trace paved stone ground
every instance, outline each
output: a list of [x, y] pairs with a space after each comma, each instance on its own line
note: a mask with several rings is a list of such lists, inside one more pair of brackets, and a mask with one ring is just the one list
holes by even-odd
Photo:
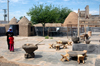
[[[57, 51], [54, 49], [49, 49], [49, 45], [47, 44], [51, 43], [51, 44], [56, 42], [58, 40], [64, 40], [71, 41], [66, 38], [68, 37], [53, 37], [53, 39], [45, 39], [44, 37], [36, 36], [28, 37], [24, 37], [14, 36], [14, 42], [15, 42], [14, 44], [15, 52], [10, 52], [7, 48], [6, 36], [1, 36], [0, 39], [0, 55], [2, 56], [10, 62], [24, 63], [29, 64], [35, 66], [33, 65], [46, 66], [100, 66], [100, 62], [99, 64], [100, 59], [100, 55], [98, 54], [99, 55], [95, 54], [87, 54], [88, 56], [89, 57], [85, 58], [85, 64], [81, 63], [79, 64], [78, 65], [77, 60], [72, 60], [72, 58], [69, 62], [67, 61], [63, 61], [65, 62], [60, 61], [61, 57], [61, 53], [62, 54], [64, 55], [65, 53], [66, 55], [65, 50], [72, 50], [72, 46], [68, 46], [68, 49], [61, 49], [58, 51]], [[36, 44], [41, 41], [42, 40], [43, 40], [40, 44], [42, 45], [38, 45], [38, 50], [35, 51], [35, 58], [27, 59], [24, 58], [25, 51], [22, 49], [22, 45], [25, 44], [29, 43], [32, 44]], [[91, 44], [100, 44], [99, 40], [100, 38], [100, 36], [99, 36], [93, 35], [95, 36], [92, 36], [90, 40], [91, 40]], [[0, 62], [0, 64], [3, 64], [3, 63]], [[9, 64], [8, 62], [7, 66]], [[17, 66], [17, 65], [18, 64], [14, 65]], [[2, 66], [4, 65], [0, 65]], [[14, 66], [13, 64], [12, 66]]]

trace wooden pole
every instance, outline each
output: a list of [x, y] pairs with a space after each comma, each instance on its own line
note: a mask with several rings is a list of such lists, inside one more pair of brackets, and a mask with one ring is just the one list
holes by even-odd
[[72, 24], [71, 26], [71, 37], [72, 35]]
[[86, 26], [84, 21], [84, 25], [85, 33], [86, 35]]
[[9, 0], [7, 0], [7, 12], [8, 22], [9, 24]]
[[68, 37], [68, 24], [67, 26], [67, 39]]
[[78, 14], [78, 37], [80, 37], [80, 32], [79, 21], [79, 12]]

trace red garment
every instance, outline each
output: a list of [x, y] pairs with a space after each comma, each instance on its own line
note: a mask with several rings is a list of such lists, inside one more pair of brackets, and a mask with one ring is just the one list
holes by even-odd
[[14, 40], [13, 42], [14, 38], [13, 37], [9, 37], [9, 44], [14, 44]]
[[14, 51], [14, 44], [10, 44], [10, 51]]

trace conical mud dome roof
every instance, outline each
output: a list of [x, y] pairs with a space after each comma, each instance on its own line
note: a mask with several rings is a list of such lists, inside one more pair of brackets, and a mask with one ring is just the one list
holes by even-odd
[[63, 24], [63, 26], [67, 26], [67, 24], [73, 24], [71, 25], [75, 24], [78, 24], [78, 14], [74, 12], [71, 12], [65, 20]]
[[18, 24], [23, 25], [27, 25], [31, 22], [24, 16], [18, 23]]
[[17, 19], [15, 17], [11, 19], [9, 23], [10, 24], [17, 24]]

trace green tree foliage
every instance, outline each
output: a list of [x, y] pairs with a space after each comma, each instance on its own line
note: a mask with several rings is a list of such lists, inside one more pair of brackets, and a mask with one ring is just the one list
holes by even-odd
[[21, 20], [23, 17], [22, 15], [19, 19]]
[[58, 20], [56, 21], [59, 23], [63, 23], [65, 19], [69, 14], [71, 11], [72, 13], [72, 10], [67, 8], [66, 6], [65, 8], [61, 8], [59, 11], [60, 16]]
[[[55, 6], [50, 4], [50, 5], [43, 6], [45, 5], [41, 4], [39, 5], [34, 5], [30, 10], [29, 8], [29, 12], [26, 14], [31, 17], [31, 22], [34, 24], [41, 23], [43, 26], [43, 33], [44, 31], [45, 23], [63, 23], [63, 22], [68, 15], [71, 11], [70, 9], [66, 8], [62, 8], [60, 9], [59, 7], [55, 7]], [[44, 33], [43, 34], [44, 36]]]
[[56, 21], [59, 17], [61, 15], [58, 14], [59, 10], [59, 9], [51, 5], [47, 6], [49, 5], [43, 6], [43, 4], [38, 5], [40, 6], [33, 5], [35, 6], [31, 8], [27, 14], [29, 15], [27, 16], [31, 16], [31, 19], [32, 23], [36, 24], [39, 23], [45, 24], [46, 23], [51, 23], [56, 22]]

